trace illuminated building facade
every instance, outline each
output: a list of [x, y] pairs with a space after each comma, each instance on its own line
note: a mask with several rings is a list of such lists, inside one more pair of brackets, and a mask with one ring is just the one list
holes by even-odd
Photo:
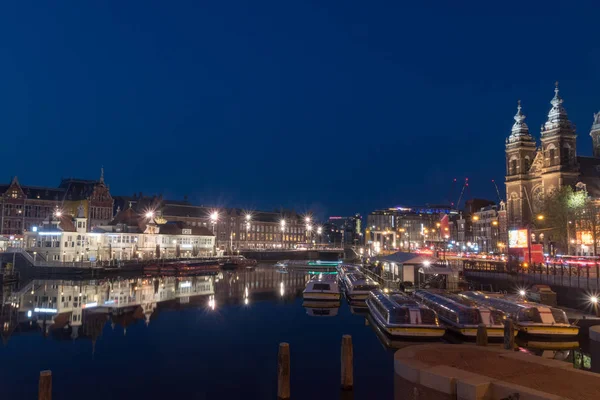
[[113, 200], [108, 186], [104, 181], [104, 174], [102, 169], [99, 180], [63, 179], [57, 188], [21, 185], [18, 179], [14, 177], [10, 184], [0, 185], [1, 215], [0, 234], [6, 236], [16, 236], [20, 239], [24, 232], [32, 231], [34, 227], [42, 226], [42, 222], [58, 210], [66, 214], [75, 215], [79, 206], [83, 206], [85, 215], [91, 221], [87, 228], [90, 230], [97, 226], [108, 223], [113, 218]]
[[374, 211], [367, 216], [367, 224], [365, 228], [365, 245], [377, 252], [399, 250], [407, 251], [421, 248], [433, 243], [444, 243], [451, 239], [452, 233], [450, 220], [454, 220], [458, 215], [458, 211], [449, 206], [434, 206], [410, 207], [399, 207]]

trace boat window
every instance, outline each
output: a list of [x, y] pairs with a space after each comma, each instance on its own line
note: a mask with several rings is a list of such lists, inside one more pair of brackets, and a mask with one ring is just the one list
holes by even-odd
[[530, 322], [541, 323], [542, 321], [540, 314], [537, 308], [532, 307], [530, 308], [524, 309], [520, 311], [518, 317], [519, 321], [526, 322]]
[[376, 285], [372, 285], [367, 284], [363, 285], [355, 285], [353, 286], [353, 290], [360, 291], [369, 291], [374, 290], [378, 288]]
[[569, 322], [565, 312], [563, 310], [555, 308], [551, 308], [551, 311], [553, 316], [556, 323], [561, 323], [568, 324]]
[[396, 324], [406, 324], [410, 323], [410, 317], [408, 309], [404, 308], [394, 308], [396, 309], [389, 310], [389, 323]]
[[325, 283], [317, 283], [313, 284], [313, 290], [330, 290], [330, 285]]
[[424, 309], [423, 307], [420, 311], [421, 315], [421, 320], [423, 324], [427, 324], [438, 325], [438, 322], [437, 317], [434, 311], [429, 309]]
[[504, 314], [502, 311], [496, 310], [490, 310], [490, 322], [494, 325], [501, 325], [503, 324]]
[[475, 325], [481, 323], [481, 318], [479, 313], [478, 310], [474, 309], [462, 309], [458, 311], [459, 318], [459, 322], [463, 324], [470, 325]]

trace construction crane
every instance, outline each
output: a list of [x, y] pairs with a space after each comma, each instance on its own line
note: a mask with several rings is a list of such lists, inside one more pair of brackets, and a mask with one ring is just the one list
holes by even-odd
[[501, 202], [502, 200], [498, 187], [494, 179], [492, 179], [492, 183], [493, 183], [498, 197], [498, 201]]
[[456, 208], [458, 209], [464, 193], [466, 188], [469, 192], [470, 195], [469, 183], [468, 182], [469, 178], [465, 178], [465, 181], [462, 188], [460, 195], [456, 204]]

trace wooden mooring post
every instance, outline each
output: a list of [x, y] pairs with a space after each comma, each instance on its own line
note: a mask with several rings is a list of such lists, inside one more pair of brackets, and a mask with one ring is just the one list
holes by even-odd
[[285, 400], [290, 399], [290, 351], [288, 343], [280, 343], [279, 347], [278, 358], [278, 400]]
[[486, 327], [482, 322], [481, 324], [479, 324], [477, 329], [476, 344], [478, 346], [487, 346], [488, 342], [487, 328]]
[[342, 339], [341, 350], [341, 388], [344, 390], [353, 390], [353, 350], [352, 339], [350, 335], [343, 335]]
[[40, 371], [38, 400], [52, 400], [52, 372], [49, 370]]
[[514, 330], [514, 324], [512, 319], [508, 318], [504, 321], [504, 349], [509, 350], [514, 350], [515, 339]]

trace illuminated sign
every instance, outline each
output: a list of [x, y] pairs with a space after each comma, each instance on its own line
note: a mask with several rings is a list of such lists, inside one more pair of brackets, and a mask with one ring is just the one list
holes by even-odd
[[190, 281], [185, 281], [187, 282], [183, 282], [180, 284], [180, 288], [188, 288], [192, 286], [192, 285]]
[[93, 302], [85, 304], [81, 307], [85, 309], [90, 308], [97, 307], [98, 303], [96, 302]]
[[520, 229], [518, 230], [511, 230], [507, 233], [509, 233], [509, 248], [528, 248], [528, 230], [524, 229]]

